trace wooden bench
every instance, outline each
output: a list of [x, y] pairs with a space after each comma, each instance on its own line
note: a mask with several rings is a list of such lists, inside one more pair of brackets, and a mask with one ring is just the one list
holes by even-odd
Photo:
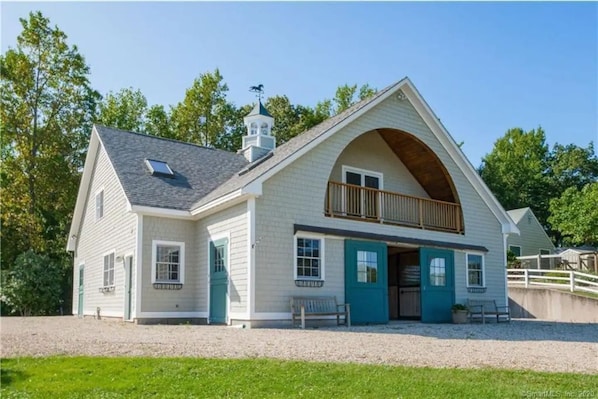
[[485, 316], [488, 315], [492, 316], [496, 316], [497, 323], [499, 322], [501, 316], [506, 316], [507, 322], [510, 322], [510, 311], [508, 306], [497, 306], [496, 301], [494, 300], [475, 300], [469, 299], [465, 302], [468, 309], [470, 322], [475, 317], [480, 317], [483, 323], [485, 323]]
[[340, 317], [344, 315], [344, 324], [349, 327], [351, 326], [350, 311], [350, 304], [338, 304], [335, 296], [325, 297], [315, 297], [303, 296], [301, 297], [291, 297], [290, 300], [292, 319], [292, 325], [295, 326], [295, 320], [300, 317], [301, 327], [304, 330], [306, 317], [332, 316], [336, 316], [337, 321], [337, 325], [340, 325]]

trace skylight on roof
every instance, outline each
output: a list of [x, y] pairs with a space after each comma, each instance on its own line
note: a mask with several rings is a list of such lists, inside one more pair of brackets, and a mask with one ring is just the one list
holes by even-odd
[[147, 159], [146, 158], [145, 162], [152, 175], [159, 175], [173, 177], [174, 175], [172, 170], [166, 162], [157, 160]]

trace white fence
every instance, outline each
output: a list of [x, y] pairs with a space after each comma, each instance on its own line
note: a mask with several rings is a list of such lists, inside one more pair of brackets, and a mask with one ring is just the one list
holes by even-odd
[[572, 292], [576, 291], [584, 291], [598, 294], [598, 276], [571, 270], [554, 270], [532, 269], [507, 269], [507, 275], [508, 283], [512, 285], [521, 285], [527, 288], [530, 286], [544, 286], [555, 287], [563, 289], [568, 289]]

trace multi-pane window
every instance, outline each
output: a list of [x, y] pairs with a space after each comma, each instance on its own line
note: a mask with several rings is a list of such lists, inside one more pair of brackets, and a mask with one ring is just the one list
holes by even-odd
[[103, 286], [106, 287], [114, 286], [114, 262], [115, 260], [114, 253], [104, 256], [103, 282]]
[[471, 287], [484, 287], [484, 269], [483, 256], [479, 254], [467, 254], [467, 285]]
[[95, 198], [96, 220], [98, 220], [102, 218], [104, 214], [104, 190], [102, 190], [97, 193]]
[[301, 238], [298, 237], [296, 243], [297, 250], [296, 251], [296, 268], [297, 278], [320, 279], [322, 278], [322, 254], [321, 239]]
[[257, 135], [258, 131], [258, 126], [256, 122], [252, 122], [250, 126], [250, 134], [253, 135]]
[[262, 123], [260, 129], [260, 134], [263, 135], [268, 135], [268, 124], [266, 123]]
[[357, 282], [364, 283], [376, 283], [377, 281], [378, 263], [377, 252], [367, 251], [357, 251]]
[[180, 282], [181, 260], [181, 247], [177, 245], [163, 245], [157, 244], [156, 249], [155, 276], [155, 281], [160, 282]]
[[429, 266], [429, 280], [431, 286], [446, 286], [446, 267], [444, 258], [431, 258]]
[[213, 250], [214, 262], [214, 271], [215, 273], [222, 272], [226, 271], [225, 262], [225, 245], [221, 245], [217, 246], [214, 246]]

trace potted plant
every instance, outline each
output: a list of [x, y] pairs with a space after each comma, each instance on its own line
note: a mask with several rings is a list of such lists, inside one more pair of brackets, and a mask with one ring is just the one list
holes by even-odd
[[457, 303], [451, 307], [452, 315], [452, 320], [454, 324], [462, 324], [467, 323], [468, 309], [465, 305]]

